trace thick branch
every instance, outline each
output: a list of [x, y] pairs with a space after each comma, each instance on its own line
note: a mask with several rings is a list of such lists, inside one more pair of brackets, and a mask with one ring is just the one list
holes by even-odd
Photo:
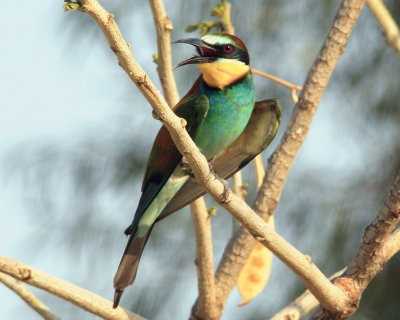
[[277, 149], [271, 157], [269, 163], [264, 181], [255, 204], [255, 210], [265, 218], [272, 215], [279, 201], [287, 175], [300, 148], [305, 140], [312, 121], [318, 107], [320, 101], [334, 69], [340, 57], [344, 52], [345, 48], [353, 27], [366, 0], [343, 0], [334, 20], [333, 24], [325, 42], [314, 63], [303, 87], [300, 98], [293, 112], [290, 122], [282, 139]]
[[19, 281], [8, 275], [0, 271], [0, 282], [1, 282], [18, 295], [34, 310], [45, 320], [55, 320], [59, 319], [50, 309], [31, 292], [27, 288], [23, 282]]
[[[354, 280], [361, 291], [365, 289], [366, 285], [370, 282], [375, 275], [382, 270], [383, 266], [381, 264], [383, 256], [381, 255], [382, 248], [400, 220], [400, 171], [391, 189], [384, 202], [384, 204], [378, 215], [375, 219], [365, 230], [362, 242], [356, 256], [350, 265], [345, 274]], [[382, 262], [385, 263], [386, 259]]]
[[[308, 313], [319, 304], [318, 300], [311, 294], [309, 290], [306, 290], [302, 295], [297, 298], [287, 306], [277, 313], [271, 318], [268, 320], [284, 320], [288, 319], [293, 320], [297, 320], [304, 316]], [[384, 244], [382, 248], [379, 252], [379, 264], [384, 264], [391, 259], [394, 255], [400, 251], [400, 228], [390, 235], [388, 239]], [[341, 275], [347, 269], [345, 268], [335, 273], [329, 279], [333, 279]]]
[[84, 289], [72, 284], [46, 273], [27, 265], [5, 257], [0, 256], [0, 271], [18, 280], [44, 290], [65, 300], [70, 302], [83, 309], [105, 319], [116, 320], [145, 320], [145, 319], [120, 307], [113, 309], [112, 307], [113, 303]]
[[194, 313], [196, 319], [216, 319], [217, 312], [215, 300], [216, 296], [215, 291], [215, 279], [213, 257], [212, 239], [210, 218], [203, 196], [191, 204], [192, 219], [194, 224], [196, 235], [196, 263], [198, 276], [199, 296], [199, 302], [196, 309], [191, 310], [193, 315]]
[[158, 57], [157, 60], [157, 69], [165, 98], [170, 107], [172, 107], [179, 101], [179, 97], [172, 69], [171, 44], [170, 34], [173, 28], [173, 26], [166, 13], [163, 2], [162, 0], [149, 0], [151, 7], [156, 28], [157, 38]]
[[[288, 127], [277, 149], [269, 160], [269, 165], [267, 169], [263, 184], [257, 198], [254, 208], [266, 222], [274, 212], [279, 201], [286, 178], [296, 155], [305, 139], [322, 95], [336, 64], [344, 50], [354, 24], [366, 0], [344, 0], [339, 8], [330, 31], [325, 42], [314, 63], [303, 88], [300, 99], [294, 110]], [[217, 300], [222, 307], [235, 285], [240, 272], [250, 253], [254, 241], [246, 230], [242, 227], [231, 239], [225, 250], [224, 255], [220, 263], [216, 274], [217, 286]]]
[[357, 309], [359, 301], [363, 292], [372, 279], [382, 270], [386, 263], [400, 248], [400, 231], [393, 232], [400, 219], [400, 171], [391, 189], [384, 202], [383, 206], [375, 220], [365, 229], [362, 242], [355, 257], [344, 274], [333, 282], [346, 292], [351, 302], [348, 308], [334, 312], [321, 308], [314, 315], [313, 319], [345, 319], [352, 315]]
[[400, 32], [398, 27], [395, 21], [387, 9], [382, 0], [367, 0], [367, 4], [377, 20], [381, 27], [383, 31], [386, 41], [387, 45], [395, 50], [400, 55]]

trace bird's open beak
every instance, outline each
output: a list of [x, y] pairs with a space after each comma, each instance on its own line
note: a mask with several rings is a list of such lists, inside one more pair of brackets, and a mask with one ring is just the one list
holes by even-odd
[[188, 39], [183, 39], [173, 42], [174, 44], [177, 43], [186, 43], [195, 46], [199, 54], [199, 56], [194, 56], [179, 63], [174, 67], [174, 69], [184, 65], [191, 64], [196, 64], [209, 63], [214, 62], [217, 58], [215, 55], [215, 49], [211, 46], [205, 42], [200, 39], [196, 38], [186, 38]]

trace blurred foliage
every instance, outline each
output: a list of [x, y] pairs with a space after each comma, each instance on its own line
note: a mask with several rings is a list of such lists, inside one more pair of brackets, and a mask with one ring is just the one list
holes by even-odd
[[[303, 252], [310, 255], [327, 275], [348, 264], [357, 249], [364, 228], [376, 215], [400, 165], [400, 97], [399, 56], [387, 47], [372, 14], [364, 8], [346, 51], [335, 71], [305, 144], [300, 153], [288, 178], [276, 216], [277, 231]], [[119, 261], [125, 242], [122, 232], [129, 223], [140, 191], [140, 182], [157, 123], [151, 129], [143, 121], [143, 114], [152, 122], [149, 106], [132, 109], [132, 101], [137, 101], [140, 93], [127, 81], [126, 97], [117, 104], [127, 113], [117, 119], [107, 119], [108, 128], [99, 128], [65, 144], [55, 141], [35, 141], [12, 149], [3, 165], [8, 180], [20, 179], [32, 224], [32, 234], [17, 236], [29, 239], [27, 251], [42, 245], [38, 257], [44, 256], [47, 252], [66, 251], [71, 264], [71, 277], [81, 275], [83, 286], [90, 289], [95, 283], [100, 294], [112, 298], [112, 275]], [[301, 85], [330, 27], [339, 1], [304, 0], [300, 1], [246, 1], [232, 0], [232, 19], [237, 35], [245, 40], [251, 54], [253, 66]], [[178, 212], [155, 228], [139, 269], [137, 283], [127, 291], [122, 304], [150, 319], [186, 318], [196, 297], [197, 284], [194, 263], [194, 239], [189, 215]], [[266, 319], [305, 289], [292, 273], [279, 262], [274, 261], [270, 283], [264, 294], [239, 311], [235, 305], [239, 300], [235, 293], [225, 309], [224, 319]], [[150, 53], [156, 51], [151, 19], [146, 1], [101, 1], [112, 12], [145, 68], [156, 74]], [[352, 319], [400, 319], [400, 262], [398, 254], [366, 290], [359, 311]], [[118, 67], [97, 26], [84, 13], [69, 13], [56, 32], [66, 34], [65, 52], [81, 59], [81, 54], [95, 43], [103, 44], [111, 63]], [[207, 18], [216, 1], [166, 1], [165, 6], [174, 26], [173, 39], [185, 38], [184, 27]], [[256, 79], [258, 98], [280, 98], [284, 107], [280, 139], [293, 107], [288, 90], [266, 80]], [[219, 210], [213, 221], [216, 262], [221, 255], [231, 232], [229, 215]], [[196, 75], [190, 67], [177, 73], [178, 85], [183, 94]], [[57, 300], [66, 318], [92, 319], [91, 316]], [[244, 171], [245, 182], [249, 184], [249, 200], [255, 197], [254, 173], [250, 167]], [[384, 1], [400, 23], [400, 1]], [[135, 24], [135, 19], [147, 15], [148, 25]], [[136, 43], [139, 33], [147, 37], [147, 43]], [[276, 145], [276, 140], [264, 158], [268, 156]], [[184, 57], [179, 48], [173, 53]], [[126, 78], [122, 71], [117, 77]], [[80, 260], [80, 268], [73, 264]]]

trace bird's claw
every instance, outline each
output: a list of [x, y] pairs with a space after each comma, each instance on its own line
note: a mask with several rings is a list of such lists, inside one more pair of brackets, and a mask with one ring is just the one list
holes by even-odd
[[217, 173], [213, 167], [212, 163], [214, 159], [215, 158], [212, 158], [208, 160], [209, 169], [210, 171], [210, 175], [212, 175], [222, 183], [224, 188], [223, 192], [220, 196], [220, 204], [226, 203], [229, 197], [229, 189], [228, 184], [226, 180], [220, 177], [219, 177]]
[[223, 204], [227, 202], [229, 197], [229, 192], [230, 192], [227, 181], [217, 176], [216, 177], [223, 185], [224, 189], [221, 195], [220, 196], [220, 204]]
[[185, 158], [182, 158], [181, 162], [180, 163], [181, 168], [183, 173], [188, 176], [192, 178], [194, 178], [194, 175], [191, 168], [190, 167]]

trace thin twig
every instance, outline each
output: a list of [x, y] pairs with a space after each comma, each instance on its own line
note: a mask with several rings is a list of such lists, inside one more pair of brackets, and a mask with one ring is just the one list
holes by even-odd
[[198, 276], [199, 296], [199, 301], [198, 308], [192, 311], [196, 318], [207, 319], [216, 319], [217, 313], [216, 303], [215, 280], [213, 257], [212, 239], [210, 218], [203, 196], [192, 203], [191, 208], [192, 219], [194, 224], [196, 236], [196, 263]]
[[242, 200], [246, 200], [247, 192], [243, 184], [243, 180], [241, 171], [239, 171], [233, 175], [232, 178], [234, 189], [235, 194], [241, 198]]
[[[308, 313], [313, 309], [319, 304], [318, 300], [313, 296], [309, 290], [307, 290], [288, 305], [281, 310], [268, 320], [297, 320], [299, 319]], [[344, 268], [334, 273], [331, 277], [330, 275], [329, 279], [331, 280], [339, 276], [344, 272], [346, 268]]]
[[0, 255], [0, 271], [18, 280], [44, 290], [74, 304], [79, 307], [104, 319], [117, 320], [145, 320], [145, 318], [130, 312], [120, 307], [113, 309], [112, 307], [113, 303], [112, 302], [84, 289], [27, 265]]
[[235, 34], [235, 30], [233, 25], [231, 21], [231, 9], [232, 7], [230, 3], [226, 0], [222, 0], [221, 2], [224, 6], [224, 13], [222, 17], [220, 19], [223, 31], [223, 32], [234, 35]]
[[277, 83], [290, 89], [291, 90], [291, 94], [292, 100], [296, 103], [298, 102], [297, 91], [301, 91], [302, 87], [298, 85], [293, 84], [278, 77], [269, 74], [258, 70], [256, 69], [252, 69], [252, 73], [253, 73], [271, 80]]
[[383, 31], [386, 41], [387, 45], [395, 50], [400, 55], [400, 32], [398, 27], [395, 21], [386, 7], [382, 0], [367, 0], [367, 4], [377, 20], [381, 27]]
[[[264, 181], [253, 207], [266, 222], [274, 212], [280, 198], [287, 175], [297, 154], [305, 139], [322, 95], [336, 64], [344, 50], [352, 29], [366, 0], [344, 0], [339, 8], [330, 31], [324, 44], [314, 63], [301, 93], [301, 97], [293, 112], [291, 120], [277, 149], [270, 158]], [[240, 272], [250, 253], [254, 241], [246, 230], [242, 228], [232, 237], [227, 246], [216, 273], [217, 294], [217, 302], [223, 306], [235, 285]]]
[[171, 45], [171, 41], [170, 34], [173, 28], [173, 24], [169, 19], [166, 13], [163, 2], [162, 0], [149, 0], [151, 7], [156, 28], [158, 53], [157, 60], [157, 69], [165, 98], [170, 107], [174, 107], [179, 100], [179, 95], [177, 89], [176, 84], [172, 70]]
[[29, 306], [46, 320], [58, 320], [59, 318], [40, 300], [30, 291], [27, 288], [23, 282], [19, 281], [8, 275], [0, 271], [0, 281], [24, 300]]

